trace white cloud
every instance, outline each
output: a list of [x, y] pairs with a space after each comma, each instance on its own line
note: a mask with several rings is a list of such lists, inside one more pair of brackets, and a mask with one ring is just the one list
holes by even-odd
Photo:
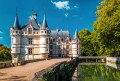
[[70, 1], [60, 1], [56, 2], [50, 1], [59, 9], [64, 9], [69, 10], [70, 9], [69, 2]]
[[0, 31], [0, 35], [1, 34], [4, 32]]
[[65, 13], [66, 18], [68, 15], [68, 13]]
[[0, 40], [4, 38], [2, 37], [0, 37]]
[[78, 8], [79, 7], [75, 5], [74, 8]]

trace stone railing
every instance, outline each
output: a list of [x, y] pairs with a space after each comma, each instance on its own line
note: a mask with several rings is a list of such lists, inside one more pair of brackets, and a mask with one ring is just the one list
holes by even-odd
[[0, 70], [2, 68], [13, 67], [15, 65], [13, 63], [9, 62], [2, 62], [4, 63], [0, 63]]
[[11, 62], [6, 62], [0, 63], [0, 69], [3, 68], [11, 67], [25, 65], [23, 64], [34, 62], [45, 60], [46, 59], [36, 59], [32, 60], [28, 60], [20, 61], [16, 64], [15, 64]]
[[35, 73], [34, 75], [34, 79], [33, 77], [32, 81], [64, 81], [62, 80], [66, 81], [70, 81], [71, 79], [70, 75], [71, 77], [73, 73], [72, 71], [75, 69], [76, 62], [77, 64], [78, 62], [77, 63], [78, 59], [79, 58], [75, 59], [74, 59], [70, 61], [66, 62], [67, 61], [57, 63], [47, 68]]

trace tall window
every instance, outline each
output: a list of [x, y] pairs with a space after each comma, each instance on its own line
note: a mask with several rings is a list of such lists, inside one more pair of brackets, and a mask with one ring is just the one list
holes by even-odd
[[55, 38], [54, 37], [53, 42], [55, 42]]
[[53, 47], [54, 46], [50, 45], [50, 49], [53, 49]]
[[12, 38], [12, 45], [14, 41], [14, 38]]
[[51, 45], [52, 43], [52, 38], [50, 41]]
[[69, 44], [69, 40], [67, 38], [66, 43], [67, 44]]
[[50, 51], [50, 55], [52, 55], [52, 53], [54, 52]]
[[66, 49], [69, 49], [69, 45], [66, 45]]
[[32, 44], [32, 38], [28, 38], [28, 44]]
[[61, 44], [60, 39], [58, 40], [58, 44]]
[[28, 54], [32, 54], [32, 48], [28, 48]]
[[29, 34], [32, 34], [32, 28], [29, 28]]
[[48, 44], [49, 40], [48, 42], [48, 37], [46, 40], [46, 44]]

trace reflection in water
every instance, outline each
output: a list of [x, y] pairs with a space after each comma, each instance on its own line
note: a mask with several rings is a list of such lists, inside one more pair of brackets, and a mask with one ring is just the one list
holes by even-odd
[[119, 68], [118, 66], [115, 70], [115, 67], [110, 66], [110, 64], [106, 64], [104, 63], [102, 64], [98, 63], [100, 64], [94, 63], [79, 63], [78, 66], [77, 66], [75, 71], [74, 72], [73, 76], [72, 77], [72, 81], [120, 81], [120, 69], [117, 68]]

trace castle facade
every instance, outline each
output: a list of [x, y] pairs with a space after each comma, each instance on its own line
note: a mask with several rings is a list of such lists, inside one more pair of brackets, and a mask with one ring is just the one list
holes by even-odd
[[15, 19], [14, 24], [10, 29], [11, 41], [11, 46], [12, 62], [14, 63], [18, 63], [18, 61], [26, 60], [39, 59], [47, 59], [49, 57], [77, 57], [81, 55], [81, 49], [80, 44], [81, 42], [78, 37], [77, 30], [75, 32], [74, 38], [72, 38], [68, 30], [65, 31], [61, 29], [62, 30], [58, 30], [58, 28], [55, 30], [50, 30], [47, 24], [45, 13], [44, 16], [43, 23], [37, 22], [37, 14], [33, 13], [32, 14], [32, 15], [26, 23], [21, 27], [18, 20], [17, 12], [16, 10], [16, 15]]

